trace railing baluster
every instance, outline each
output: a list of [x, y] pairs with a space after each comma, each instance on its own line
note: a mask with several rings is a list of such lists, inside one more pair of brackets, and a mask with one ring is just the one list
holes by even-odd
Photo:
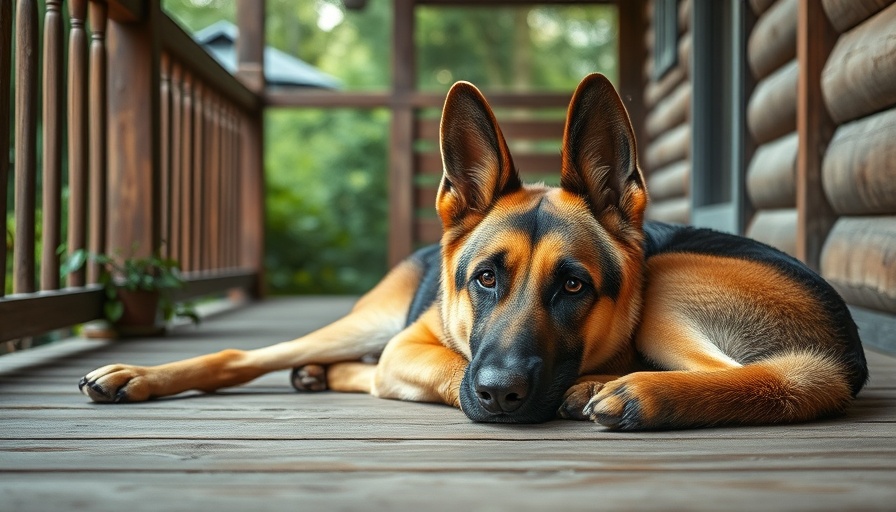
[[[68, 128], [69, 198], [68, 249], [70, 254], [86, 247], [88, 162], [87, 73], [87, 38], [85, 28], [87, 0], [70, 0], [69, 7], [71, 26], [69, 37]], [[69, 274], [68, 286], [84, 286], [85, 271], [81, 270]]]
[[[90, 1], [90, 20], [92, 33], [89, 57], [90, 130], [89, 135], [90, 144], [89, 159], [89, 184], [90, 196], [89, 209], [90, 213], [89, 250], [95, 253], [105, 253], [107, 249], [107, 200], [106, 187], [108, 167], [107, 120], [107, 56], [106, 43], [107, 5], [105, 1]], [[88, 282], [95, 283], [99, 275], [99, 267], [93, 264], [88, 267]]]
[[38, 14], [36, 2], [32, 0], [18, 0], [16, 15], [16, 38], [15, 141], [15, 214], [14, 277], [13, 288], [15, 293], [33, 292], [35, 288], [35, 223], [36, 195], [36, 143], [38, 75]]
[[183, 143], [181, 177], [181, 251], [179, 258], [182, 270], [193, 270], [192, 263], [192, 244], [193, 232], [191, 219], [192, 215], [192, 204], [193, 152], [195, 148], [193, 137], [193, 77], [184, 69], [183, 93], [184, 97], [182, 109], [182, 137]]
[[227, 108], [225, 119], [226, 134], [225, 155], [226, 165], [224, 169], [225, 182], [226, 184], [224, 194], [224, 241], [225, 267], [234, 267], [233, 247], [234, 239], [234, 224], [233, 220], [235, 206], [234, 202], [235, 172], [234, 167], [235, 163], [234, 152], [237, 145], [234, 123], [234, 114], [232, 108]]
[[171, 257], [171, 218], [170, 214], [171, 206], [171, 148], [172, 144], [171, 131], [171, 64], [167, 54], [162, 52], [160, 70], [160, 124], [161, 128], [160, 145], [161, 174], [160, 187], [161, 245], [160, 251], [164, 257]]
[[211, 132], [210, 151], [208, 209], [209, 219], [207, 261], [208, 268], [217, 270], [220, 266], [219, 261], [220, 247], [218, 246], [220, 233], [220, 200], [221, 166], [220, 150], [221, 142], [221, 117], [220, 112], [221, 106], [219, 98], [215, 95], [210, 103], [211, 107]]
[[181, 82], [182, 75], [180, 66], [176, 61], [172, 63], [170, 81], [172, 110], [171, 115], [171, 171], [170, 223], [170, 237], [169, 246], [171, 258], [180, 259], [182, 243], [181, 226], [182, 216], [181, 199], [182, 173], [182, 154], [184, 142], [182, 134], [182, 123], [183, 101]]
[[61, 242], [61, 201], [63, 121], [62, 117], [64, 97], [63, 81], [64, 73], [63, 48], [63, 25], [61, 13], [61, 0], [47, 0], [44, 27], [43, 84], [43, 198], [42, 211], [41, 290], [53, 290], [59, 288], [59, 261], [58, 248]]
[[[10, 90], [13, 14], [11, 1], [1, 1], [0, 6], [0, 78], [0, 119], [6, 120], [10, 119], [10, 105], [9, 100]], [[3, 239], [0, 243], [0, 297], [5, 296], [6, 284], [7, 253], [6, 240], [7, 210], [7, 188], [9, 168], [9, 157], [10, 133], [8, 120], [0, 123], [0, 229], [4, 231]]]
[[192, 270], [202, 270], [202, 246], [201, 242], [203, 235], [202, 223], [203, 213], [203, 189], [205, 185], [204, 176], [205, 163], [204, 158], [205, 154], [204, 147], [205, 140], [204, 135], [204, 126], [205, 122], [204, 109], [205, 97], [203, 87], [198, 80], [194, 85], [194, 137], [193, 141], [194, 149], [194, 159], [192, 176], [193, 180], [192, 184], [191, 219], [193, 234], [192, 238], [191, 265]]

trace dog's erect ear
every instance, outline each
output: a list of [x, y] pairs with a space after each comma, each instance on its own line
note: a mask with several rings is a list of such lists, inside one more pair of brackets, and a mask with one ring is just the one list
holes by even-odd
[[623, 103], [611, 83], [605, 76], [595, 73], [586, 77], [576, 89], [568, 110], [562, 150], [561, 187], [584, 198], [596, 216], [615, 211], [621, 214], [623, 219], [640, 228], [643, 222], [643, 214], [647, 199], [643, 179], [638, 166], [636, 144], [631, 123]]
[[522, 186], [506, 143], [493, 113], [484, 97], [476, 87], [466, 82], [458, 82], [449, 90], [443, 110], [440, 131], [441, 151], [444, 171], [436, 202], [437, 210], [446, 229], [457, 224], [467, 215], [477, 212], [483, 214], [501, 195], [514, 191]]

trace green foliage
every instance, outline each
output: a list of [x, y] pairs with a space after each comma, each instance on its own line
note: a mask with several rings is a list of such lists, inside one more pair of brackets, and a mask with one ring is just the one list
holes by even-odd
[[[266, 260], [268, 288], [272, 293], [362, 293], [386, 272], [386, 246], [388, 235], [387, 158], [389, 111], [294, 109], [269, 111], [265, 119], [267, 200], [267, 235]], [[469, 80], [486, 89], [571, 91], [585, 74], [597, 71], [616, 77], [616, 8], [607, 5], [450, 7], [418, 6], [416, 17], [417, 85], [420, 90], [445, 91], [456, 80]], [[341, 0], [267, 0], [266, 44], [298, 57], [341, 80], [346, 90], [384, 90], [391, 84], [392, 1], [370, 0], [363, 11], [345, 11]], [[234, 0], [164, 0], [164, 8], [190, 31], [197, 31], [220, 19], [236, 20]]]
[[390, 115], [384, 110], [366, 111], [309, 109], [296, 112], [269, 112], [266, 118], [267, 142], [266, 154], [267, 204], [267, 240], [266, 263], [270, 288], [276, 291], [295, 293], [359, 293], [371, 287], [385, 271], [388, 210], [386, 160], [386, 140]]
[[[82, 268], [89, 261], [101, 266], [98, 281], [104, 288], [106, 296], [104, 311], [107, 320], [113, 324], [120, 319], [124, 312], [124, 307], [119, 297], [119, 290], [123, 289], [131, 291], [141, 290], [151, 292], [156, 291], [160, 292], [159, 307], [166, 322], [177, 316], [189, 317], [197, 325], [201, 319], [190, 304], [174, 302], [171, 298], [170, 291], [183, 287], [184, 281], [177, 261], [156, 255], [145, 257], [123, 256], [119, 254], [111, 255], [91, 253], [81, 249], [73, 252], [67, 257], [61, 266], [61, 273], [63, 277]], [[65, 250], [63, 245], [58, 251], [61, 255]]]

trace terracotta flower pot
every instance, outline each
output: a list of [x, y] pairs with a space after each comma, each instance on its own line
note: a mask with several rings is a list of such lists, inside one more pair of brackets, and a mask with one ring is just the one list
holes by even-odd
[[164, 326], [159, 320], [159, 304], [160, 296], [158, 291], [132, 290], [118, 288], [118, 298], [123, 306], [123, 313], [120, 319], [114, 323], [116, 329], [121, 336], [148, 336], [161, 334], [164, 330]]

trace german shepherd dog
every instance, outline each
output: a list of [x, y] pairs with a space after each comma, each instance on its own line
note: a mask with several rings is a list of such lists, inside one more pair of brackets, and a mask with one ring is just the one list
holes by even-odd
[[[478, 89], [466, 82], [456, 83], [447, 95], [440, 130], [444, 172], [435, 204], [444, 232], [440, 245], [421, 249], [391, 271], [346, 317], [298, 339], [251, 351], [230, 350], [154, 367], [111, 365], [93, 371], [80, 381], [80, 390], [96, 402], [135, 402], [196, 389], [207, 392], [244, 383], [270, 371], [293, 368], [293, 385], [299, 389], [370, 393], [383, 398], [444, 403], [461, 409], [472, 421], [530, 423], [556, 418], [591, 419], [610, 428], [624, 430], [681, 428], [734, 424], [766, 424], [808, 421], [843, 411], [867, 380], [867, 367], [857, 329], [844, 302], [830, 285], [799, 261], [758, 242], [714, 231], [643, 221], [647, 197], [629, 116], [609, 80], [598, 73], [584, 78], [571, 99], [564, 131], [560, 188], [522, 184], [494, 114]], [[379, 356], [375, 364], [362, 359], [371, 353]]]

